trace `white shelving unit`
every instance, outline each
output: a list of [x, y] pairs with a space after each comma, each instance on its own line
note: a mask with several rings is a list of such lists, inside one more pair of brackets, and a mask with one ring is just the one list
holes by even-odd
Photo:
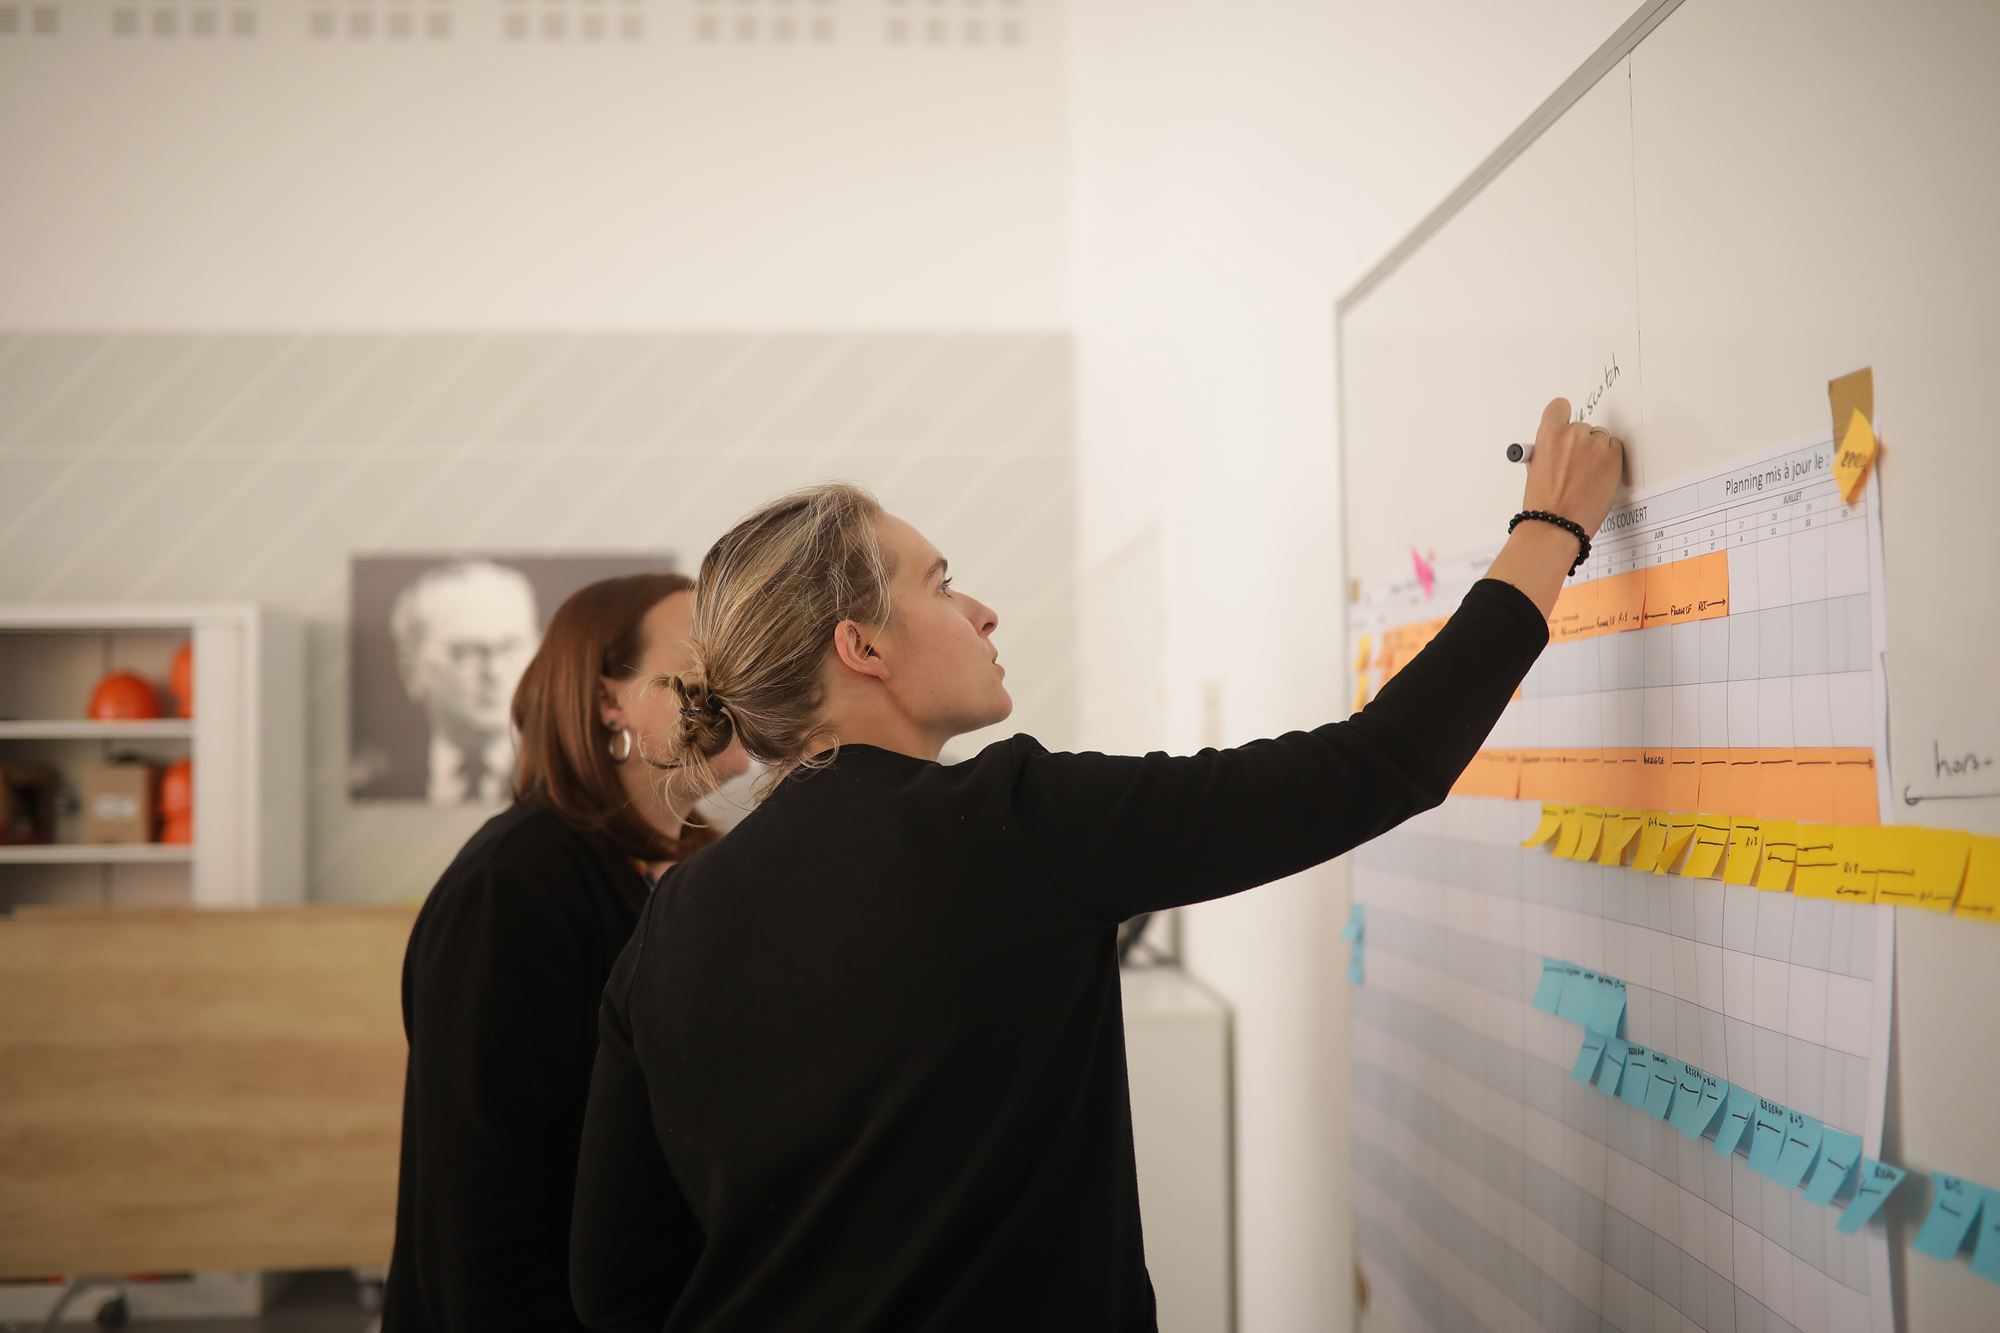
[[[129, 751], [163, 763], [186, 754], [193, 758], [195, 837], [193, 844], [83, 845], [72, 822], [59, 823], [56, 845], [0, 847], [0, 912], [25, 903], [221, 907], [301, 902], [304, 895], [304, 674], [302, 630], [298, 623], [253, 604], [0, 604], [0, 758], [57, 768], [73, 791], [77, 764]], [[184, 640], [194, 643], [194, 717], [100, 724], [84, 717], [94, 684], [107, 672], [124, 668], [165, 687], [173, 654]]]

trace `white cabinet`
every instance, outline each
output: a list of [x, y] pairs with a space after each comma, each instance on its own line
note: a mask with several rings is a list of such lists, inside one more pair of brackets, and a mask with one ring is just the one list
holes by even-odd
[[[73, 816], [59, 821], [56, 844], [0, 846], [0, 912], [26, 904], [225, 907], [300, 902], [304, 896], [304, 673], [302, 632], [297, 622], [249, 603], [185, 604], [0, 605], [0, 761], [56, 768], [73, 794], [82, 764], [129, 752], [164, 764], [187, 754], [193, 760], [194, 840], [191, 844], [81, 844]], [[106, 672], [128, 669], [165, 689], [174, 651], [191, 640], [194, 654], [194, 717], [99, 724], [86, 719], [92, 689]]]

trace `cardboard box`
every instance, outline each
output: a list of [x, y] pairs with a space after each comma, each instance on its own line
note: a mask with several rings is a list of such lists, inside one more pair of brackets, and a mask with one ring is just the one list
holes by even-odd
[[59, 776], [53, 768], [35, 764], [0, 763], [0, 845], [47, 844], [54, 840]]
[[143, 762], [91, 763], [80, 772], [83, 807], [80, 841], [93, 844], [131, 844], [152, 842], [156, 836], [158, 767]]

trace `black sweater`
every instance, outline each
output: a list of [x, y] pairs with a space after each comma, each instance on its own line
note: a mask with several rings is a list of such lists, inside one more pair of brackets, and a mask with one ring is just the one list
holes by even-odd
[[403, 972], [403, 1005], [408, 1049], [395, 1240], [384, 1300], [383, 1333], [542, 1333], [579, 1328], [568, 1294], [568, 1246], [577, 1154], [604, 983], [648, 895], [644, 878], [612, 844], [573, 830], [545, 808], [520, 803], [485, 823], [433, 888], [413, 927]]
[[1023, 734], [952, 767], [853, 744], [822, 772], [795, 774], [723, 841], [668, 873], [648, 904], [607, 988], [578, 1176], [570, 1274], [578, 1313], [592, 1329], [651, 1333], [705, 1330], [1150, 1330], [1157, 1324], [1142, 1248], [1114, 935], [1121, 918], [1231, 894], [1315, 866], [1443, 800], [1548, 638], [1545, 621], [1517, 589], [1484, 581], [1432, 643], [1353, 720], [1191, 757], [1052, 754]]

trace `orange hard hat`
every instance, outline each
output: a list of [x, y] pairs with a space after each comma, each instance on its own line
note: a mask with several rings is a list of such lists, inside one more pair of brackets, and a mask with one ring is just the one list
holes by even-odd
[[90, 701], [88, 715], [92, 720], [103, 721], [156, 719], [162, 716], [158, 692], [149, 682], [130, 672], [120, 671], [105, 676], [96, 686]]
[[158, 801], [160, 816], [169, 823], [192, 816], [193, 807], [193, 784], [191, 759], [183, 757], [167, 767], [161, 777]]
[[161, 833], [160, 842], [170, 844], [192, 844], [194, 840], [192, 815], [167, 819]]
[[177, 715], [182, 718], [192, 718], [194, 706], [192, 640], [183, 642], [171, 659], [169, 682], [170, 688], [176, 699]]

